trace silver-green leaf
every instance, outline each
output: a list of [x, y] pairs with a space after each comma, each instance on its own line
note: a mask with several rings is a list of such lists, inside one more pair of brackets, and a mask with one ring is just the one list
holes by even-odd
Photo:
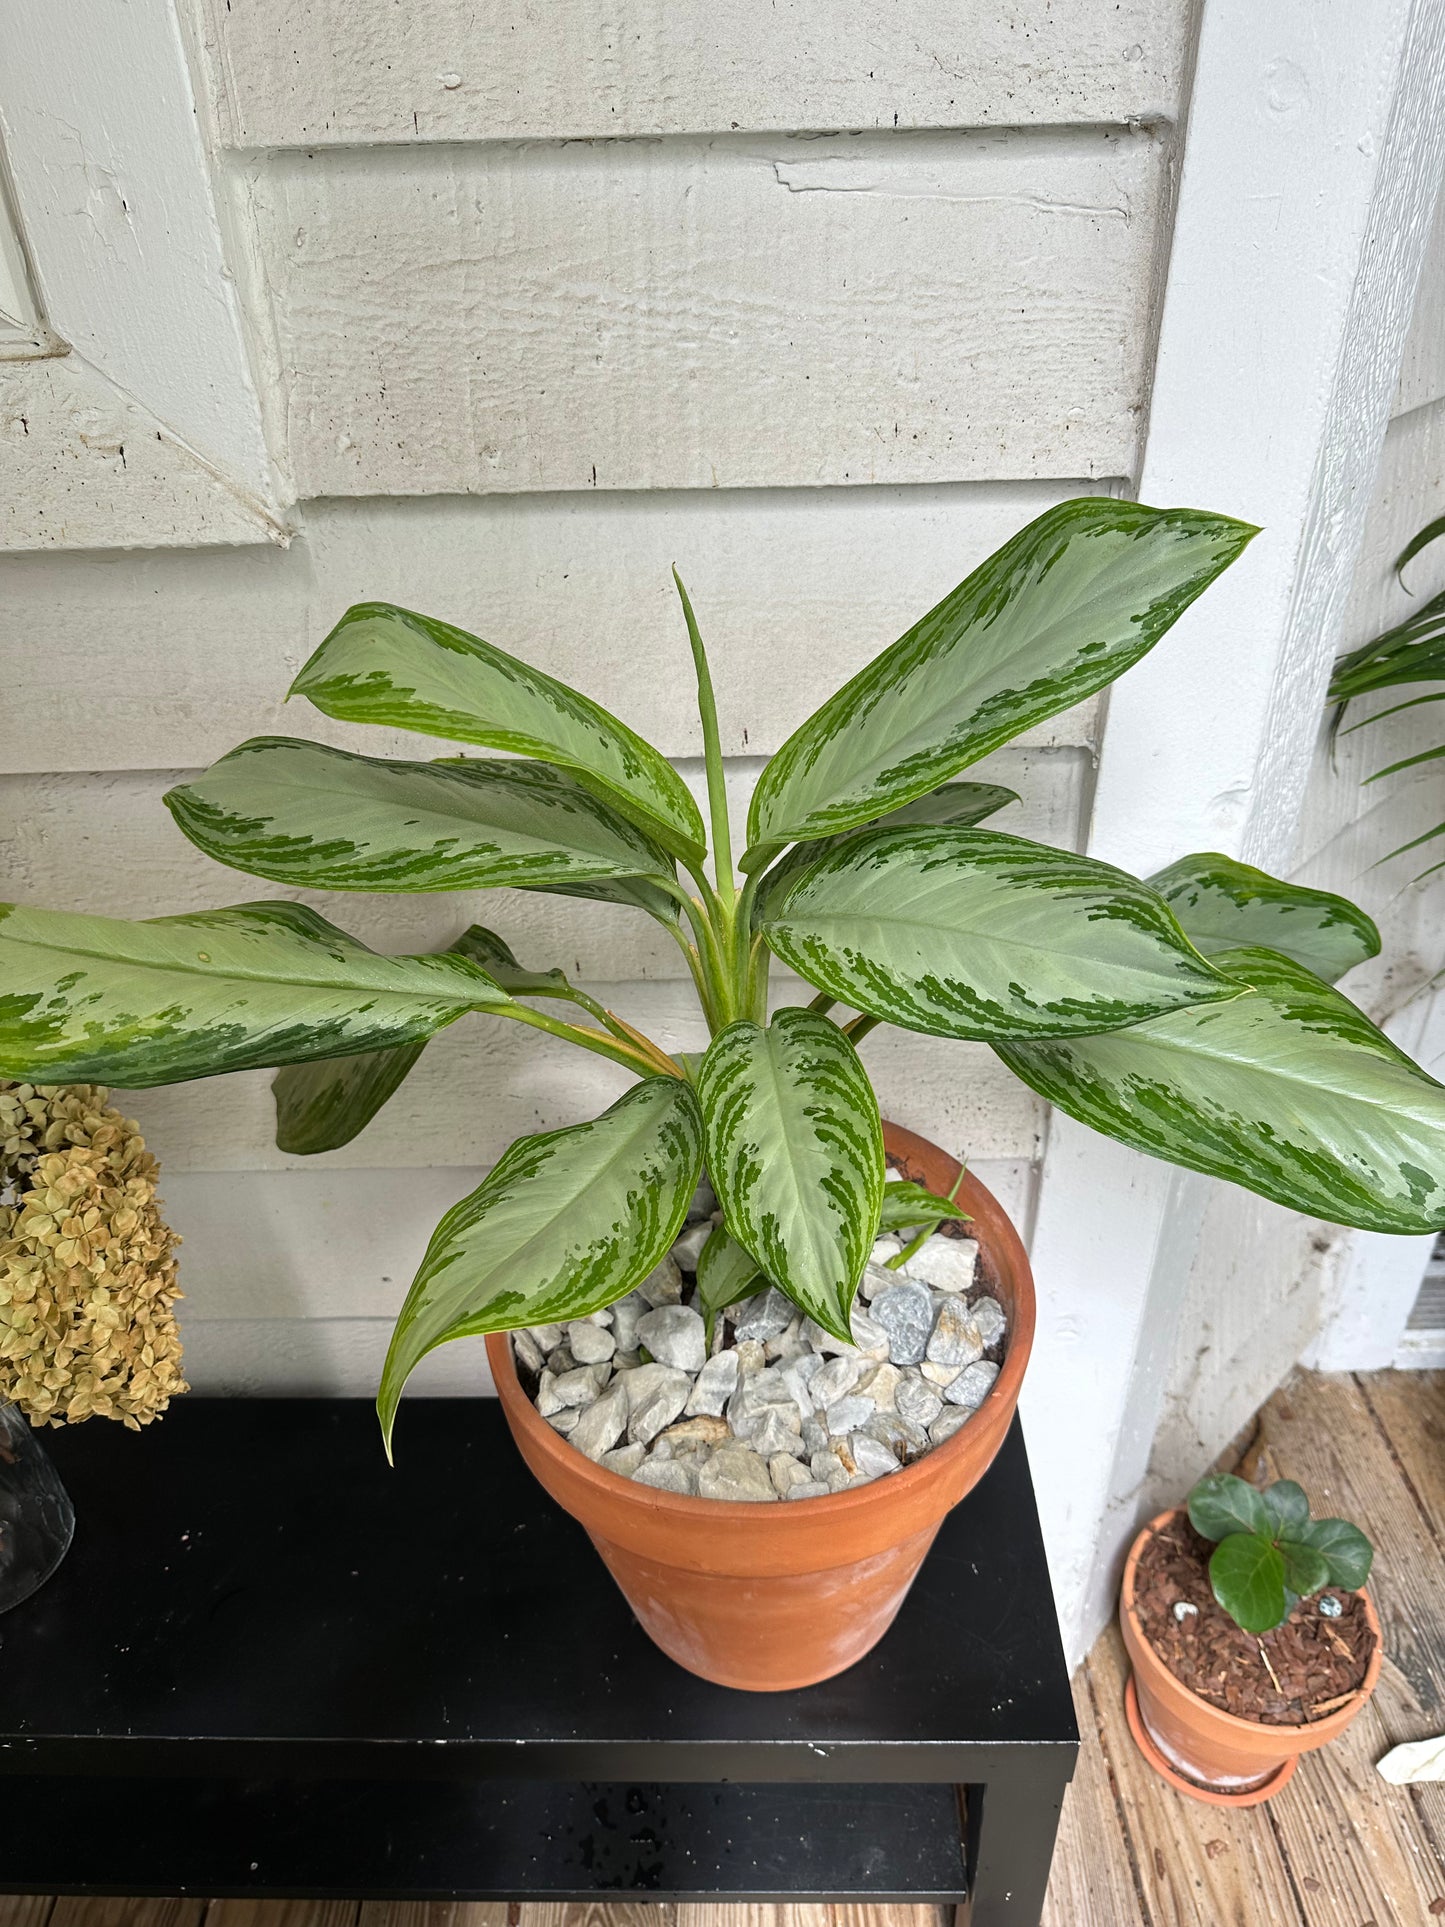
[[709, 1333], [718, 1313], [727, 1306], [767, 1289], [768, 1281], [753, 1258], [730, 1235], [723, 1225], [714, 1225], [699, 1255], [696, 1275], [698, 1307], [708, 1324]]
[[707, 1132], [707, 1165], [729, 1232], [777, 1286], [826, 1330], [847, 1341], [852, 1299], [877, 1232], [885, 1174], [881, 1121], [871, 1085], [851, 1043], [828, 1019], [800, 1008], [779, 1011], [766, 1029], [749, 1021], [734, 1022], [713, 1039], [697, 1081]]
[[622, 876], [671, 876], [671, 860], [659, 846], [566, 773], [541, 762], [501, 759], [439, 763], [404, 762], [367, 757], [298, 739], [269, 737], [244, 742], [194, 781], [167, 792], [165, 800], [182, 831], [207, 854], [236, 869], [295, 886], [362, 892], [430, 892], [510, 886], [534, 887]]
[[1344, 897], [1282, 881], [1261, 870], [1218, 853], [1189, 854], [1147, 880], [1167, 902], [1195, 947], [1205, 954], [1240, 947], [1264, 947], [1286, 954], [1331, 984], [1356, 965], [1380, 953], [1381, 939], [1377, 927], [1364, 912]]
[[511, 999], [478, 965], [456, 956], [391, 957], [376, 954], [305, 906], [278, 901], [137, 922], [0, 904], [0, 1074], [43, 1082], [92, 1081], [133, 1088], [420, 1042], [467, 1011], [504, 1008]]
[[1190, 510], [1159, 510], [1128, 502], [1089, 497], [1057, 505], [1022, 530], [900, 639], [843, 687], [795, 732], [763, 770], [748, 816], [750, 846], [814, 839], [863, 823], [922, 795], [1017, 734], [1102, 689], [1145, 655], [1200, 593], [1236, 558], [1256, 530], [1231, 518]]
[[482, 1184], [447, 1213], [436, 1227], [397, 1322], [383, 1370], [377, 1406], [388, 1448], [398, 1402], [411, 1371], [428, 1352], [451, 1339], [585, 1316], [625, 1295], [662, 1260], [683, 1223], [701, 1169], [702, 1129], [696, 1096], [683, 1081], [663, 1076], [641, 1082], [592, 1122], [514, 1141]]
[[834, 844], [800, 875], [767, 892], [760, 920], [768, 945], [807, 980], [852, 1007], [914, 1031], [991, 1041], [1110, 1031], [1172, 1008], [1236, 996], [1240, 991], [1195, 952], [1162, 902], [1148, 887], [1110, 865], [988, 830], [906, 828], [861, 832]]
[[1075, 1118], [1141, 1151], [1231, 1181], [1314, 1217], [1377, 1231], [1422, 1234], [1445, 1227], [1445, 1089], [1406, 1057], [1349, 1000], [1292, 960], [1268, 950], [1247, 949], [1217, 954], [1213, 962], [1246, 992], [1231, 1002], [1178, 1011], [1112, 1034], [1024, 1046], [996, 1046], [999, 1055], [1027, 1084]]
[[695, 861], [706, 847], [702, 818], [685, 784], [658, 751], [601, 706], [557, 680], [460, 629], [386, 603], [372, 602], [351, 607], [304, 666], [291, 687], [328, 715], [345, 720], [381, 724], [532, 757], [565, 767], [657, 838], [674, 855]]

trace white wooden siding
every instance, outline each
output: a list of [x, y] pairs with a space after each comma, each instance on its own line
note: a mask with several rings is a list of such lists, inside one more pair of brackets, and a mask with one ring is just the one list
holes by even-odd
[[[330, 723], [307, 703], [284, 704], [289, 681], [347, 605], [362, 599], [387, 598], [468, 627], [603, 701], [671, 756], [700, 755], [691, 668], [669, 567], [676, 561], [692, 593], [712, 658], [724, 745], [732, 753], [770, 754], [824, 697], [908, 627], [1014, 531], [1055, 501], [1099, 485], [1064, 481], [1040, 484], [489, 498], [310, 503], [289, 551], [0, 559], [0, 773], [204, 766], [251, 734], [294, 733], [384, 753], [438, 754], [436, 742]], [[1027, 735], [1025, 744], [1092, 744], [1099, 706], [1091, 702]]]
[[752, 131], [1128, 122], [1176, 116], [1190, 9], [1174, 0], [891, 0], [883, 7], [844, 0], [824, 8], [796, 0], [504, 0], [479, 9], [471, 0], [406, 0], [402, 5], [341, 0], [204, 0], [201, 17], [213, 63], [224, 139], [243, 147]]
[[302, 496], [822, 485], [1127, 474], [1135, 460], [1162, 198], [1163, 146], [1148, 130], [1026, 134], [914, 134], [353, 150], [271, 156], [254, 169], [250, 194], [273, 305], [295, 479]]
[[1410, 332], [1405, 347], [1395, 407], [1397, 415], [1428, 404], [1445, 397], [1445, 189], [1441, 191], [1437, 203], [1432, 234], [1422, 270]]

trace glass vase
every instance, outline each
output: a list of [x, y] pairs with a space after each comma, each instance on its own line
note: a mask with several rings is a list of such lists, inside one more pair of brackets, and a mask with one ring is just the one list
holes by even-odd
[[68, 1495], [36, 1432], [16, 1407], [0, 1401], [0, 1614], [20, 1603], [48, 1579], [61, 1562], [71, 1542], [75, 1515]]

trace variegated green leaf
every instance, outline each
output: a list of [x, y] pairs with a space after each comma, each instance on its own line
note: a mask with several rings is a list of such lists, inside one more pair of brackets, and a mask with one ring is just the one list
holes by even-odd
[[1376, 1231], [1421, 1234], [1445, 1227], [1445, 1089], [1406, 1057], [1343, 996], [1289, 958], [1263, 949], [1245, 949], [1217, 954], [1213, 962], [1247, 992], [1232, 1002], [1177, 1011], [1110, 1035], [998, 1048], [998, 1054], [1027, 1084], [1075, 1118], [1140, 1150], [1241, 1185], [1312, 1216]]
[[544, 886], [544, 893], [612, 903], [642, 910], [661, 923], [675, 927], [679, 922], [679, 908], [677, 902], [656, 885], [641, 876], [628, 878], [601, 879], [583, 883], [556, 883]]
[[993, 1041], [1089, 1033], [1130, 1025], [1165, 1010], [1239, 994], [1188, 943], [1168, 909], [1148, 887], [1109, 865], [989, 830], [921, 829], [873, 830], [843, 839], [790, 884], [767, 894], [761, 921], [769, 947], [810, 982], [852, 1007], [923, 1033]]
[[1206, 955], [1238, 947], [1264, 947], [1286, 954], [1330, 983], [1381, 950], [1380, 933], [1371, 919], [1346, 898], [1282, 881], [1258, 869], [1218, 853], [1187, 855], [1149, 879], [1150, 886], [1168, 903], [1194, 946]]
[[411, 1371], [431, 1349], [454, 1338], [585, 1316], [624, 1295], [659, 1263], [683, 1224], [701, 1168], [702, 1130], [697, 1100], [690, 1086], [674, 1078], [650, 1078], [634, 1088], [591, 1123], [518, 1139], [479, 1187], [450, 1210], [437, 1225], [398, 1319], [383, 1370], [378, 1409], [388, 1446], [398, 1402]]
[[[301, 1156], [335, 1149], [353, 1140], [392, 1096], [419, 1059], [425, 1042], [283, 1068], [271, 1082], [277, 1113], [277, 1148]], [[483, 926], [471, 925], [447, 950], [481, 966], [510, 996], [570, 997], [573, 993], [562, 970], [530, 971], [519, 965], [505, 940]]]
[[970, 782], [956, 782], [945, 784], [878, 818], [867, 827], [888, 828], [908, 826], [972, 827], [1013, 802], [1020, 801], [1018, 793], [1003, 786]]
[[696, 860], [706, 847], [702, 819], [687, 787], [661, 754], [599, 705], [560, 682], [460, 629], [383, 602], [351, 607], [305, 665], [292, 686], [326, 714], [345, 720], [376, 723], [537, 758], [569, 769], [631, 819], [644, 825], [673, 855]]
[[697, 1307], [703, 1314], [710, 1331], [717, 1314], [726, 1307], [767, 1289], [768, 1281], [753, 1258], [734, 1240], [723, 1226], [715, 1225], [699, 1255], [697, 1267]]
[[825, 1329], [849, 1341], [849, 1313], [856, 1287], [877, 1232], [885, 1174], [881, 1125], [874, 1093], [852, 1044], [826, 1018], [802, 1009], [780, 1010], [766, 1029], [747, 1021], [734, 1022], [713, 1039], [697, 1081], [707, 1133], [707, 1166], [730, 1233], [773, 1282]]
[[372, 758], [292, 738], [260, 738], [240, 745], [193, 782], [169, 791], [165, 799], [182, 831], [204, 852], [236, 869], [292, 885], [348, 891], [423, 892], [553, 884], [621, 876], [671, 876], [671, 861], [662, 849], [563, 771], [537, 761], [499, 760], [417, 763]]
[[279, 901], [138, 922], [0, 904], [0, 1074], [42, 1082], [92, 1081], [133, 1088], [423, 1041], [467, 1010], [505, 1007], [511, 1000], [479, 966], [456, 956], [396, 957], [378, 955], [304, 906]]
[[906, 1179], [885, 1184], [879, 1228], [883, 1232], [900, 1230], [947, 1219], [957, 1221], [970, 1219], [970, 1214], [952, 1200], [932, 1194], [926, 1187]]
[[875, 818], [923, 794], [1027, 728], [1099, 691], [1139, 660], [1242, 549], [1256, 530], [1226, 517], [1188, 510], [1158, 510], [1127, 502], [1090, 498], [1058, 504], [1015, 536], [907, 633], [843, 687], [795, 732], [764, 769], [748, 816], [750, 846], [815, 839]]

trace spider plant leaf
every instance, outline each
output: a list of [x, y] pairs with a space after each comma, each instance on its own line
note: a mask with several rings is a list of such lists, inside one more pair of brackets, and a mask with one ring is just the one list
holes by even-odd
[[591, 1122], [514, 1141], [481, 1185], [446, 1213], [435, 1229], [396, 1324], [384, 1366], [377, 1407], [388, 1450], [398, 1402], [410, 1373], [430, 1350], [455, 1338], [586, 1316], [625, 1295], [657, 1266], [681, 1228], [701, 1169], [702, 1125], [692, 1087], [672, 1077], [647, 1078]]
[[[339, 1148], [354, 1139], [379, 1112], [420, 1059], [426, 1040], [414, 1044], [285, 1067], [271, 1081], [277, 1116], [277, 1148], [294, 1155], [310, 1155]], [[566, 996], [571, 988], [561, 970], [529, 971], [520, 966], [504, 940], [481, 925], [472, 925], [448, 949], [476, 963], [511, 996]]]
[[343, 720], [382, 724], [540, 759], [567, 769], [680, 858], [697, 861], [706, 848], [701, 814], [680, 776], [657, 750], [591, 699], [465, 631], [387, 603], [371, 602], [351, 607], [303, 667], [291, 688], [325, 713]]
[[1396, 575], [1403, 585], [1403, 573], [1409, 562], [1431, 543], [1445, 535], [1445, 515], [1426, 524], [1409, 540], [1395, 560], [1394, 569]]
[[1445, 1227], [1445, 1089], [1403, 1054], [1347, 999], [1296, 962], [1275, 952], [1254, 948], [1218, 953], [1212, 962], [1245, 992], [1232, 1001], [1177, 1011], [1108, 1035], [994, 1048], [1024, 1082], [1073, 1117], [1139, 1150], [1238, 1184], [1314, 1217], [1376, 1231], [1422, 1234]]
[[713, 1039], [697, 1081], [707, 1136], [707, 1166], [731, 1236], [778, 1287], [827, 1331], [851, 1344], [849, 1311], [879, 1224], [885, 1174], [882, 1133], [876, 1098], [854, 1047], [828, 1019], [799, 1008], [776, 1012], [767, 1029], [748, 1021], [734, 1022]]
[[1363, 911], [1343, 897], [1282, 881], [1258, 869], [1216, 852], [1188, 855], [1148, 879], [1149, 885], [1167, 902], [1192, 944], [1207, 956], [1224, 949], [1262, 947], [1280, 951], [1331, 983], [1360, 963], [1379, 954], [1382, 942], [1377, 927]]
[[99, 1082], [128, 1089], [422, 1042], [467, 1011], [504, 1008], [512, 1000], [478, 965], [455, 955], [392, 957], [373, 952], [307, 907], [287, 902], [266, 902], [139, 922], [0, 904], [0, 1073], [44, 1083]]
[[903, 806], [1023, 731], [1105, 687], [1143, 656], [1249, 541], [1256, 530], [1230, 518], [1188, 510], [1157, 510], [1134, 503], [1086, 497], [1055, 506], [1026, 527], [804, 722], [765, 767], [748, 814], [753, 848], [832, 835]]
[[430, 892], [512, 886], [536, 887], [622, 876], [671, 876], [672, 861], [658, 845], [568, 774], [543, 762], [495, 759], [435, 764], [376, 759], [292, 738], [259, 738], [240, 745], [194, 781], [169, 791], [165, 799], [181, 829], [201, 850], [231, 867], [294, 886], [362, 892]]
[[1176, 1007], [1240, 995], [1186, 940], [1171, 912], [1150, 888], [1110, 865], [990, 830], [920, 829], [873, 830], [843, 839], [780, 889], [767, 892], [761, 923], [769, 947], [809, 982], [852, 1007], [910, 1030], [998, 1042], [1113, 1030]]

